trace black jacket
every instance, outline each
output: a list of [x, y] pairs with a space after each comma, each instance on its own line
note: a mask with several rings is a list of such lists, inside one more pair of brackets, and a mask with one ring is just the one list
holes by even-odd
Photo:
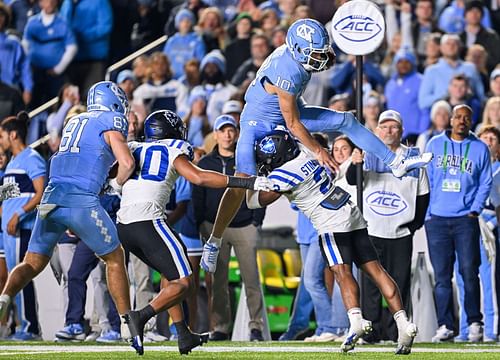
[[[481, 25], [476, 37], [475, 44], [480, 44], [485, 48], [488, 53], [487, 61], [487, 65], [488, 73], [492, 71], [500, 61], [500, 39], [496, 32], [492, 30], [485, 28]], [[466, 44], [467, 36], [465, 31], [460, 34], [461, 41], [462, 39], [462, 44]], [[462, 50], [462, 58], [465, 58], [467, 47], [463, 45]]]
[[[214, 223], [217, 213], [220, 201], [224, 193], [225, 189], [215, 189], [198, 186], [193, 186], [192, 199], [196, 223], [198, 227], [204, 221]], [[235, 157], [223, 157], [219, 154], [217, 145], [213, 151], [201, 159], [197, 166], [203, 169], [216, 171], [228, 175], [233, 175], [235, 171]], [[243, 227], [252, 224], [257, 225], [261, 225], [265, 214], [265, 209], [249, 210], [246, 205], [246, 201], [244, 201], [229, 227]]]
[[15, 116], [20, 111], [25, 109], [25, 107], [21, 94], [14, 88], [5, 84], [0, 82], [0, 120], [1, 120], [9, 116]]

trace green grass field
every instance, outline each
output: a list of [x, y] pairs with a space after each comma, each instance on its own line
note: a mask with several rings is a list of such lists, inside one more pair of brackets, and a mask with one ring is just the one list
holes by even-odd
[[[394, 357], [393, 352], [394, 346], [390, 345], [378, 346], [358, 346], [356, 350], [346, 355], [339, 353], [339, 343], [323, 344], [306, 344], [302, 342], [289, 342], [285, 343], [271, 342], [260, 343], [240, 342], [217, 342], [203, 346], [182, 358], [223, 360], [230, 359], [266, 360], [271, 359], [309, 360], [338, 359], [386, 359]], [[145, 347], [145, 355], [141, 357], [135, 354], [131, 348], [125, 345], [104, 345], [81, 343], [67, 343], [37, 342], [26, 344], [11, 342], [0, 342], [0, 359], [34, 359], [38, 360], [95, 359], [162, 359], [181, 358], [177, 350], [175, 342], [156, 343]], [[409, 358], [416, 359], [450, 360], [465, 359], [500, 359], [500, 344], [481, 344], [477, 345], [465, 344], [417, 344]]]

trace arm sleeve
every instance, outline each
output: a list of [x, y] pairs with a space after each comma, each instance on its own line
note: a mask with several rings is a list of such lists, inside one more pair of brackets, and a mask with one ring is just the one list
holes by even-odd
[[356, 185], [357, 183], [356, 176], [357, 178], [356, 171], [357, 164], [355, 164], [351, 163], [348, 168], [346, 172], [346, 179], [349, 185]]
[[19, 44], [19, 69], [21, 76], [21, 81], [23, 88], [24, 91], [28, 91], [31, 92], [33, 88], [33, 82], [31, 70], [30, 62], [23, 49], [20, 43]]
[[33, 180], [40, 177], [41, 176], [45, 176], [46, 174], [46, 164], [42, 157], [35, 152], [30, 156], [29, 161], [29, 167], [27, 173], [31, 180]]
[[385, 11], [386, 31], [386, 40], [388, 44], [391, 44], [392, 40], [395, 35], [399, 30], [396, 14], [396, 10], [394, 6], [391, 4], [387, 4], [385, 7]]
[[425, 221], [427, 211], [430, 199], [430, 194], [428, 193], [424, 195], [417, 196], [416, 200], [415, 209], [415, 215], [413, 220], [407, 224], [405, 224], [408, 228], [412, 234], [417, 230], [423, 226]]
[[76, 54], [78, 49], [76, 44], [70, 44], [66, 46], [65, 51], [61, 59], [58, 64], [54, 67], [54, 72], [57, 74], [61, 74], [65, 71], [67, 67], [71, 62]]
[[411, 13], [402, 12], [400, 17], [401, 21], [401, 48], [409, 48], [413, 53], [414, 51], [414, 45], [412, 35], [411, 19], [412, 15]]
[[63, 127], [64, 121], [69, 111], [73, 105], [70, 101], [66, 100], [56, 112], [49, 115], [46, 125], [48, 133], [50, 133], [53, 131], [59, 133]]

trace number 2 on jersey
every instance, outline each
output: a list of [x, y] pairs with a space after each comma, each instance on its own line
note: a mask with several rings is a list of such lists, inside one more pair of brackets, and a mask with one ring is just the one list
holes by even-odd
[[81, 138], [83, 130], [89, 119], [88, 118], [82, 119], [75, 117], [70, 119], [66, 126], [64, 127], [59, 148], [59, 152], [65, 152], [69, 150], [72, 153], [79, 153], [80, 151], [78, 144]]

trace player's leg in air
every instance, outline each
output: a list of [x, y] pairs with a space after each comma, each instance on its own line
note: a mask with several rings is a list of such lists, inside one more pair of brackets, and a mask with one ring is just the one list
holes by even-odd
[[396, 177], [401, 177], [411, 170], [427, 165], [432, 159], [433, 153], [424, 153], [410, 157], [405, 154], [396, 154], [389, 149], [377, 136], [360, 123], [352, 113], [348, 112], [340, 112], [322, 107], [305, 105], [306, 106], [299, 106], [301, 121], [310, 132], [318, 132], [329, 133], [337, 131], [345, 134], [360, 148], [376, 156], [389, 166]]
[[142, 340], [144, 326], [152, 317], [163, 311], [168, 310], [178, 334], [178, 345], [180, 354], [187, 354], [194, 348], [208, 341], [208, 333], [204, 334], [192, 333], [185, 322], [181, 304], [186, 297], [192, 295], [194, 288], [191, 266], [189, 262], [186, 248], [180, 238], [169, 226], [164, 219], [158, 219], [141, 221], [128, 224], [118, 224], [120, 239], [125, 248], [134, 254], [146, 264], [157, 271], [162, 275], [161, 291], [144, 308], [136, 311], [131, 311], [130, 315], [137, 327], [137, 331]]
[[347, 310], [351, 326], [347, 337], [341, 346], [342, 351], [346, 352], [353, 349], [358, 339], [372, 330], [370, 321], [363, 319], [360, 304], [359, 286], [352, 273], [352, 261], [373, 280], [386, 300], [398, 328], [398, 343], [395, 354], [409, 354], [417, 331], [416, 325], [410, 322], [404, 309], [398, 287], [394, 281], [381, 265], [379, 261], [375, 250], [369, 239], [366, 228], [345, 233], [328, 233], [320, 235], [321, 247], [323, 254], [335, 276], [336, 281], [339, 285], [344, 304]]

